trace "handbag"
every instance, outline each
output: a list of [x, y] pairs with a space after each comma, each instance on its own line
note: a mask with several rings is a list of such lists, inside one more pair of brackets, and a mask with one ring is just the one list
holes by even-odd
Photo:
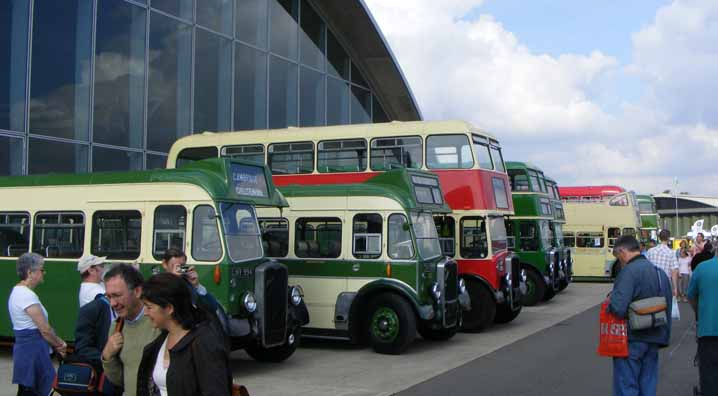
[[659, 285], [659, 289], [661, 296], [646, 298], [634, 301], [629, 305], [628, 314], [629, 327], [633, 330], [643, 330], [657, 328], [668, 324], [667, 311], [667, 303], [663, 293], [663, 287], [659, 271], [659, 269], [654, 267], [658, 278]]
[[97, 382], [97, 373], [94, 367], [87, 363], [75, 361], [62, 361], [59, 366], [52, 387], [55, 392], [63, 396], [74, 395], [89, 395], [95, 393]]
[[608, 357], [625, 358], [629, 356], [627, 328], [626, 320], [619, 317], [609, 312], [608, 307], [610, 301], [608, 297], [601, 305], [599, 321], [600, 328], [599, 337], [599, 344], [597, 350], [598, 355]]

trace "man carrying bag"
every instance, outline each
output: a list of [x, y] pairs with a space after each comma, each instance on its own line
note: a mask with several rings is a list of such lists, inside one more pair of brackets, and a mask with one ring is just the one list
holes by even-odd
[[613, 394], [617, 396], [644, 396], [656, 394], [658, 378], [658, 349], [669, 345], [671, 326], [672, 290], [670, 280], [663, 271], [657, 270], [655, 266], [641, 254], [639, 242], [633, 236], [623, 236], [617, 239], [613, 251], [614, 256], [618, 259], [623, 267], [615, 281], [608, 308], [609, 312], [619, 318], [628, 320], [628, 358], [613, 358]]

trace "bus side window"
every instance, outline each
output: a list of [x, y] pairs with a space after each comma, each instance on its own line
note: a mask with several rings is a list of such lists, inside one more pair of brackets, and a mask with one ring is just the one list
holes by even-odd
[[419, 137], [398, 137], [396, 138], [379, 138], [371, 140], [371, 157], [370, 162], [372, 170], [383, 171], [401, 167], [418, 169], [422, 167], [423, 157], [422, 139]]
[[175, 166], [177, 168], [192, 162], [205, 159], [218, 157], [218, 151], [216, 147], [198, 147], [196, 148], [188, 148], [183, 150], [178, 154]]
[[347, 140], [323, 141], [318, 144], [317, 157], [317, 169], [320, 173], [343, 172], [357, 172], [366, 170], [367, 160], [367, 144], [365, 140], [361, 139]]
[[99, 256], [107, 256], [108, 259], [120, 259], [133, 260], [138, 258], [140, 254], [141, 228], [142, 219], [139, 211], [98, 211], [93, 214], [91, 233], [91, 254]]
[[158, 260], [161, 260], [166, 250], [173, 248], [179, 249], [181, 251], [185, 252], [186, 214], [186, 210], [183, 206], [177, 205], [165, 205], [155, 208], [154, 219], [153, 248], [153, 257]]
[[509, 171], [511, 186], [513, 191], [530, 191], [528, 175], [523, 171], [519, 172]]
[[353, 223], [352, 251], [355, 258], [366, 259], [375, 259], [380, 257], [382, 252], [382, 236], [383, 220], [380, 214], [358, 214], [354, 216]]
[[460, 252], [462, 257], [471, 259], [474, 258], [485, 258], [488, 254], [488, 245], [486, 228], [486, 224], [483, 218], [479, 217], [463, 217], [460, 222], [461, 230], [461, 235]]
[[612, 247], [614, 246], [616, 241], [621, 235], [621, 229], [616, 227], [610, 227], [612, 228], [608, 228], [608, 247]]
[[33, 239], [33, 251], [47, 258], [78, 258], [83, 255], [84, 243], [84, 235], [85, 227], [83, 214], [76, 212], [64, 212], [56, 213], [40, 213], [35, 216]]
[[580, 248], [604, 248], [604, 238], [602, 233], [597, 233], [578, 233], [576, 240], [576, 246]]
[[194, 210], [193, 216], [192, 239], [192, 257], [197, 261], [206, 261], [213, 262], [219, 260], [222, 255], [221, 241], [217, 223], [217, 216], [213, 207], [209, 205], [199, 205]]
[[17, 257], [29, 251], [30, 231], [30, 218], [29, 214], [23, 213], [0, 213], [0, 257]]
[[406, 216], [402, 214], [393, 214], [389, 216], [388, 222], [388, 254], [391, 259], [410, 259], [414, 257], [414, 247], [410, 231], [410, 227]]
[[624, 228], [623, 231], [622, 235], [625, 236], [636, 236], [636, 230], [632, 228]]
[[480, 168], [492, 170], [494, 168], [491, 157], [489, 146], [486, 138], [475, 135], [474, 134], [473, 139], [475, 155]]
[[455, 233], [455, 219], [449, 216], [435, 216], [434, 220], [439, 238], [442, 254], [451, 257], [455, 257], [455, 246], [456, 242]]
[[256, 144], [254, 145], [246, 145], [226, 146], [222, 148], [221, 155], [223, 157], [227, 157], [233, 159], [241, 160], [261, 165], [265, 165], [264, 146], [260, 144]]
[[576, 247], [576, 243], [575, 234], [573, 233], [565, 233], [564, 236], [564, 245], [567, 247]]
[[505, 221], [505, 225], [507, 236], [507, 248], [512, 251], [515, 250], [515, 244], [514, 225], [512, 220], [506, 219]]
[[289, 237], [289, 227], [287, 219], [278, 219], [260, 218], [259, 220], [262, 236], [262, 242], [265, 253], [268, 257], [286, 257], [288, 253]]
[[314, 147], [312, 142], [297, 142], [293, 143], [284, 143], [270, 144], [268, 147], [268, 153], [267, 162], [273, 174], [301, 174], [312, 173], [314, 169]]
[[301, 258], [338, 258], [341, 254], [342, 224], [340, 218], [301, 218], [296, 220], [295, 245], [295, 254]]
[[471, 169], [474, 164], [474, 160], [472, 156], [470, 143], [467, 135], [460, 135], [435, 135], [427, 137], [426, 142], [426, 157], [427, 168], [434, 169]]
[[539, 242], [537, 226], [536, 222], [530, 221], [521, 221], [520, 224], [520, 249], [523, 251], [539, 251]]

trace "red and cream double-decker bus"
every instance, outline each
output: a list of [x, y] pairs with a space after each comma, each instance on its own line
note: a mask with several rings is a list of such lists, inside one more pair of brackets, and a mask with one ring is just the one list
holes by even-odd
[[504, 219], [514, 214], [510, 187], [498, 139], [463, 121], [418, 121], [319, 127], [313, 127], [219, 133], [204, 133], [180, 138], [171, 148], [167, 164], [171, 168], [186, 162], [212, 157], [227, 157], [265, 163], [271, 168], [275, 185], [284, 186], [293, 184], [310, 185], [364, 182], [380, 172], [400, 167], [429, 170], [439, 176], [440, 186], [453, 213], [435, 218], [444, 254], [455, 258], [471, 298], [472, 309], [463, 315], [464, 330], [481, 331], [495, 322], [509, 322], [519, 314], [522, 276], [518, 262], [508, 251]]
[[627, 192], [623, 187], [617, 186], [603, 185], [605, 186], [574, 186], [558, 187], [561, 199], [565, 201], [576, 202], [599, 202], [606, 201], [617, 194]]

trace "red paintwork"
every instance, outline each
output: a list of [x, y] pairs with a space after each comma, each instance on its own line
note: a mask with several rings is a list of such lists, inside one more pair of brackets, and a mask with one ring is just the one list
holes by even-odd
[[580, 186], [558, 187], [559, 193], [562, 198], [571, 196], [580, 197], [594, 197], [607, 198], [626, 191], [625, 189], [619, 186], [613, 186], [607, 185], [605, 186]]
[[[438, 175], [445, 200], [452, 210], [513, 211], [513, 206], [508, 177], [505, 173], [476, 169], [466, 169], [462, 170], [431, 170]], [[276, 186], [299, 185], [314, 185], [356, 183], [364, 182], [380, 172], [370, 171], [368, 172], [359, 172], [320, 174], [288, 175], [274, 175], [273, 180]], [[496, 267], [497, 260], [503, 260], [509, 252], [503, 251], [495, 254], [490, 258], [481, 260], [467, 259], [457, 260], [459, 265], [459, 273], [477, 275], [485, 279], [495, 290], [499, 287], [501, 278], [505, 275], [505, 271], [499, 273]], [[504, 180], [509, 208], [505, 209], [498, 209], [494, 197], [492, 178], [500, 178]]]

